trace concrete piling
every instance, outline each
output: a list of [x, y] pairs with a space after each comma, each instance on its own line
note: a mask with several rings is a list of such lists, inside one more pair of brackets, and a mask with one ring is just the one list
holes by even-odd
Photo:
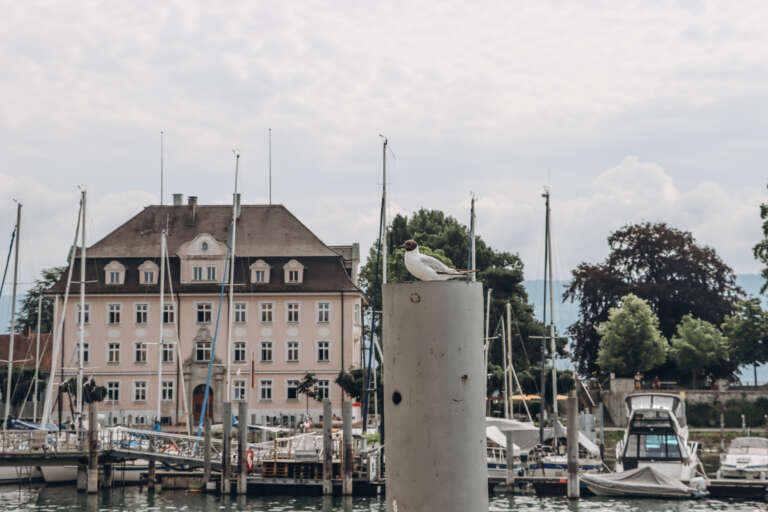
[[148, 461], [148, 473], [147, 484], [149, 492], [154, 492], [156, 487], [156, 462], [153, 458]]
[[231, 438], [232, 416], [232, 406], [230, 402], [223, 402], [223, 406], [222, 429], [223, 433], [221, 482], [220, 491], [222, 495], [229, 495], [231, 491]]
[[505, 482], [507, 489], [511, 489], [515, 479], [514, 462], [514, 447], [513, 438], [514, 432], [510, 431], [505, 431], [506, 443], [506, 467]]
[[481, 283], [466, 281], [390, 283], [383, 287], [383, 328], [387, 341], [387, 349], [384, 355], [385, 427], [387, 434], [387, 511], [420, 512], [427, 510], [448, 512], [488, 510], [488, 487], [485, 421], [486, 374], [483, 351], [483, 303]]
[[238, 405], [238, 466], [239, 468], [237, 484], [237, 494], [247, 494], [247, 482], [248, 472], [246, 460], [247, 444], [247, 402], [243, 400]]
[[90, 403], [88, 409], [89, 418], [88, 441], [88, 460], [89, 460], [87, 472], [87, 492], [91, 494], [98, 492], [98, 436], [97, 413], [95, 404]]
[[347, 496], [353, 494], [353, 472], [354, 468], [352, 436], [352, 414], [351, 403], [343, 400], [342, 405], [343, 433], [343, 450], [342, 473], [342, 495]]
[[333, 452], [332, 431], [332, 403], [326, 398], [323, 402], [323, 470], [322, 489], [323, 495], [331, 496], [333, 492], [332, 479], [333, 468], [332, 463]]
[[211, 429], [210, 418], [206, 415], [204, 419], [204, 447], [203, 445], [204, 463], [203, 486], [207, 490], [208, 483], [211, 479]]
[[579, 478], [578, 474], [579, 470], [578, 451], [579, 447], [578, 440], [578, 423], [577, 419], [578, 413], [578, 405], [575, 388], [569, 395], [567, 405], [567, 457], [568, 469], [567, 492], [568, 498], [577, 500], [580, 496]]

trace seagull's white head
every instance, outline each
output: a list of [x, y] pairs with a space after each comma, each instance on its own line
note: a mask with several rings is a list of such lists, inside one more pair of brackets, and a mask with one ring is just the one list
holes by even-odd
[[416, 241], [412, 240], [408, 240], [402, 244], [399, 248], [403, 248], [408, 252], [415, 250], [419, 247]]

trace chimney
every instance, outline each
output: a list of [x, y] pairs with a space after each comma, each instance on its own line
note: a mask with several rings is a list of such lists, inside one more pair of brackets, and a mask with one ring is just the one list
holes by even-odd
[[241, 213], [241, 194], [239, 193], [235, 193], [237, 194], [233, 194], [233, 200], [235, 207], [235, 218], [239, 220]]
[[175, 193], [174, 195], [173, 193], [173, 206], [182, 206], [183, 204], [183, 194], [179, 193]]
[[197, 196], [188, 196], [188, 206], [190, 211], [191, 223], [195, 224], [196, 220]]

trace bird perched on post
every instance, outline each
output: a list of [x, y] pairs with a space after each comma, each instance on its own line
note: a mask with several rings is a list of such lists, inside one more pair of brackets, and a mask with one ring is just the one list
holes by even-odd
[[463, 277], [474, 272], [473, 270], [463, 270], [453, 269], [447, 266], [439, 260], [431, 256], [420, 254], [417, 242], [413, 240], [408, 240], [398, 248], [405, 248], [404, 264], [407, 270], [415, 277], [423, 281], [432, 281], [447, 280], [459, 277]]

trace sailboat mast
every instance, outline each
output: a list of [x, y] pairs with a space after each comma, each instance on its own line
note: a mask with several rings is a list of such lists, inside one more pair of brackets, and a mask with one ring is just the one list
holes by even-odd
[[552, 249], [551, 236], [551, 227], [549, 227], [551, 220], [550, 206], [548, 196], [547, 205], [547, 210], [548, 230], [547, 228], [548, 260], [549, 293], [550, 301], [550, 324], [549, 328], [550, 340], [550, 346], [552, 361], [552, 378], [553, 400], [553, 421], [557, 423], [558, 413], [557, 390], [557, 380], [556, 357], [557, 357], [554, 318], [554, 304], [553, 281]]
[[[468, 270], [476, 270], [476, 246], [475, 223], [475, 200], [474, 195], [471, 199], [470, 237], [471, 236], [470, 242], [471, 264]], [[476, 281], [476, 272], [471, 272], [471, 281]]]
[[[508, 375], [505, 374], [505, 378], [509, 383], [508, 388], [514, 395], [514, 385], [512, 377], [514, 371], [513, 367], [512, 346], [511, 319], [511, 302], [506, 302], [506, 337], [505, 342], [507, 345], [507, 361]], [[510, 417], [513, 417], [514, 408], [513, 410], [514, 403], [512, 403], [510, 409]]]
[[14, 268], [12, 292], [11, 315], [11, 320], [7, 369], [7, 378], [5, 398], [5, 407], [3, 429], [7, 430], [7, 423], [10, 411], [12, 385], [14, 340], [16, 325], [15, 327], [16, 313], [16, 303], [18, 280], [19, 246], [20, 246], [20, 224], [22, 204], [19, 202], [17, 206], [16, 233], [16, 245], [14, 251]]
[[[232, 234], [230, 258], [229, 273], [228, 313], [228, 331], [227, 354], [226, 381], [227, 395], [227, 402], [231, 402], [231, 378], [232, 338], [234, 306], [233, 302], [234, 298], [234, 286], [236, 235], [238, 201], [237, 187], [238, 181], [239, 161], [240, 155], [238, 151], [234, 149], [235, 161], [235, 174], [233, 200], [232, 223]], [[227, 421], [231, 421], [230, 417]]]
[[37, 318], [36, 335], [36, 347], [34, 383], [33, 398], [33, 422], [37, 422], [38, 402], [38, 385], [39, 371], [40, 351], [39, 347], [40, 343], [41, 315], [42, 298], [42, 290], [38, 298]]
[[79, 327], [79, 359], [77, 381], [77, 409], [78, 425], [82, 428], [83, 392], [84, 344], [85, 294], [85, 287], [86, 245], [86, 190], [81, 190], [82, 204], [81, 229], [81, 248], [80, 271], [80, 304]]
[[544, 332], [541, 341], [540, 386], [540, 437], [540, 443], [544, 442], [544, 415], [546, 407], [545, 393], [546, 387], [546, 336], [547, 294], [547, 276], [548, 254], [549, 246], [548, 242], [549, 228], [549, 191], [545, 189], [545, 191], [542, 195], [545, 199], [546, 208], [545, 219], [545, 243], [544, 266], [544, 286], [543, 315], [542, 323], [544, 326]]
[[[492, 289], [488, 287], [487, 294], [485, 315], [484, 338], [484, 370], [486, 377], [486, 384], [488, 381], [488, 365], [490, 345], [489, 331], [490, 311], [490, 305]], [[486, 402], [486, 412], [487, 416], [491, 416], [491, 401], [487, 399]]]
[[157, 374], [157, 402], [156, 421], [155, 425], [159, 431], [161, 423], [162, 383], [162, 371], [164, 340], [164, 324], [163, 320], [164, 310], [164, 296], [165, 274], [166, 231], [164, 229], [161, 234], [161, 258], [159, 282], [160, 284], [159, 309], [159, 330]]
[[504, 318], [501, 318], [501, 336], [503, 367], [503, 383], [504, 405], [504, 418], [509, 418], [509, 400], [508, 377], [509, 368], [508, 365], [508, 359], [506, 341], [506, 331]]
[[382, 170], [383, 174], [382, 195], [382, 243], [382, 283], [383, 285], [387, 284], [387, 220], [386, 185], [387, 181], [386, 168], [386, 153], [388, 141], [387, 138], [382, 136], [383, 140], [382, 153]]

